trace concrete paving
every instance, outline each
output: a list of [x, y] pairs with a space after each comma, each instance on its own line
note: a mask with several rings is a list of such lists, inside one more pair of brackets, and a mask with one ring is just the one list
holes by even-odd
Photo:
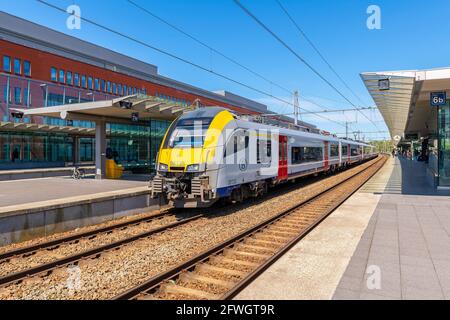
[[46, 201], [50, 200], [61, 199], [77, 196], [84, 196], [107, 192], [146, 186], [148, 186], [148, 181], [120, 180], [97, 180], [89, 178], [77, 180], [67, 177], [53, 177], [46, 178], [4, 181], [0, 181], [0, 208]]
[[238, 295], [235, 299], [450, 299], [450, 197], [436, 192], [425, 180], [423, 164], [407, 160], [392, 159], [362, 188], [285, 255], [270, 267], [249, 286]]

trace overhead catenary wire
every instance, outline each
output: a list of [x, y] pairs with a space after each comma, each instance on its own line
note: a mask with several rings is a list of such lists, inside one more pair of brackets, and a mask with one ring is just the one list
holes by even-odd
[[279, 6], [288, 18], [293, 24], [306, 41], [308, 42], [313, 49], [319, 56], [322, 60], [335, 75], [341, 82], [352, 94], [355, 97], [364, 105], [364, 103], [361, 98], [357, 95], [342, 77], [323, 55], [317, 47], [298, 24], [292, 16], [288, 11], [283, 5], [280, 0], [275, 0]]
[[132, 0], [126, 0], [127, 2], [166, 25], [189, 38], [195, 42], [206, 48], [227, 60], [270, 84], [275, 86], [291, 95], [292, 91], [285, 87], [271, 80], [259, 73], [246, 66], [235, 59], [229, 56], [209, 45], [203, 41], [163, 18], [157, 15], [141, 5]]
[[[271, 80], [257, 72], [246, 66], [242, 63], [233, 58], [232, 58], [215, 48], [201, 40], [197, 37], [187, 32], [180, 27], [175, 25], [172, 23], [139, 4], [135, 1], [131, 0], [125, 0], [129, 3], [138, 9], [164, 24], [189, 38], [204, 47], [245, 70], [268, 83], [272, 86], [275, 86], [291, 95], [293, 92], [282, 85]], [[310, 100], [302, 99], [309, 102], [312, 104], [325, 110], [332, 110], [316, 103], [316, 102]], [[280, 113], [284, 114], [285, 106], [284, 106]], [[273, 94], [271, 89], [271, 94]]]
[[359, 109], [351, 100], [347, 97], [334, 85], [326, 78], [316, 69], [293, 49], [284, 41], [273, 31], [260, 20], [248, 9], [238, 0], [233, 0], [239, 8], [251, 18], [261, 27], [273, 37], [289, 51], [309, 69], [315, 74], [330, 87], [340, 96], [356, 109], [355, 110], [359, 112], [368, 120], [378, 129], [378, 127], [373, 121], [373, 120], [368, 117], [362, 112]]
[[[179, 61], [192, 66], [196, 68], [209, 73], [226, 80], [276, 100], [280, 102], [289, 104], [293, 106], [295, 105], [291, 102], [287, 101], [267, 92], [235, 79], [193, 62], [162, 49], [156, 47], [143, 41], [106, 26], [87, 18], [83, 16], [74, 15], [79, 19], [95, 26], [102, 29], [139, 44], [146, 47]], [[67, 14], [66, 10], [51, 3], [47, 2], [43, 0], [36, 0], [36, 1], [61, 12]], [[345, 124], [342, 123], [321, 115], [319, 114], [314, 114], [315, 116], [332, 122], [345, 127]], [[308, 111], [310, 110], [303, 108]]]

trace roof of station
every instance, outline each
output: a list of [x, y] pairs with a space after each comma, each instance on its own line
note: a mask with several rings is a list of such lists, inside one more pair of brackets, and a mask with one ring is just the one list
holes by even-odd
[[[430, 92], [435, 91], [445, 91], [450, 89], [450, 68], [442, 68], [438, 69], [370, 72], [361, 73], [361, 77], [384, 119], [388, 128], [392, 138], [398, 141], [405, 136], [405, 132], [414, 130], [422, 132], [426, 125], [424, 119], [424, 112], [430, 112], [429, 107]], [[388, 87], [384, 87], [382, 81], [389, 79]]]
[[191, 107], [187, 107], [177, 103], [168, 102], [165, 100], [155, 97], [143, 95], [131, 95], [111, 100], [96, 101], [47, 107], [28, 109], [24, 109], [14, 108], [13, 110], [21, 112], [26, 116], [45, 116], [70, 120], [82, 120], [91, 121], [102, 120], [114, 122], [130, 122], [134, 112], [138, 114], [139, 120], [161, 119], [166, 120], [172, 120], [185, 111], [193, 109]]

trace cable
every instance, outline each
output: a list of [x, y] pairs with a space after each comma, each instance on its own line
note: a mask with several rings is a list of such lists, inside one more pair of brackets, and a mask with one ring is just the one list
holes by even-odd
[[[152, 12], [148, 9], [138, 4], [132, 0], [127, 0], [127, 2], [149, 15], [166, 25], [182, 34], [213, 52], [217, 54], [236, 65], [269, 83], [270, 84], [275, 86], [292, 95], [292, 91], [277, 83], [265, 77], [234, 59], [217, 50], [191, 34], [188, 33], [179, 27], [159, 16]], [[322, 108], [325, 110], [333, 110], [319, 105], [311, 101], [309, 101], [317, 106]], [[284, 113], [285, 107], [283, 105], [281, 113]]]
[[[294, 104], [283, 99], [277, 97], [260, 89], [256, 88], [244, 83], [212, 70], [183, 58], [164, 50], [122, 33], [109, 27], [102, 25], [90, 19], [76, 15], [77, 18], [88, 23], [124, 38], [134, 42], [177, 60], [214, 75], [246, 88], [264, 95], [279, 101], [285, 103], [292, 105]], [[43, 0], [35, 0], [43, 4], [65, 14], [67, 13], [66, 10]], [[336, 121], [328, 118], [321, 115], [314, 115], [322, 118], [340, 125], [344, 126], [346, 125]], [[304, 110], [311, 111], [306, 109]]]
[[287, 49], [304, 64], [315, 74], [321, 79], [337, 93], [349, 103], [368, 120], [378, 129], [377, 125], [354, 105], [352, 101], [350, 100], [338, 89], [328, 80], [310, 64], [303, 58], [285, 42], [276, 34], [268, 27], [253, 14], [244, 6], [240, 2], [239, 0], [234, 0], [235, 3], [250, 17], [254, 20], [264, 29], [270, 34]]
[[138, 4], [132, 0], [126, 0], [131, 4], [137, 8], [144, 12], [163, 23], [201, 45], [213, 52], [219, 55], [227, 60], [249, 72], [272, 85], [274, 85], [290, 94], [293, 92], [290, 90], [281, 85], [276, 83], [257, 72], [247, 67], [241, 63], [232, 58], [228, 56], [216, 49], [176, 26], [145, 8]]
[[332, 65], [330, 64], [319, 50], [309, 38], [299, 25], [296, 22], [288, 12], [287, 10], [282, 4], [279, 0], [275, 0], [283, 11], [299, 32], [306, 40], [319, 56], [329, 68], [343, 84], [353, 95], [354, 96], [364, 105], [364, 103], [361, 99], [349, 86], [344, 80], [336, 71]]

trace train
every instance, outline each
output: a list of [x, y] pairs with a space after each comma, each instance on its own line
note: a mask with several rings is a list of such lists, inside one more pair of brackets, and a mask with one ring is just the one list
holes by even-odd
[[312, 131], [299, 126], [289, 127], [266, 123], [234, 114], [229, 110], [219, 107], [203, 107], [185, 113], [172, 122], [163, 139], [157, 157], [155, 174], [150, 184], [152, 197], [163, 199], [167, 203], [177, 208], [202, 208], [211, 206], [219, 200], [227, 202], [240, 202], [249, 197], [258, 197], [267, 193], [273, 186], [307, 176], [323, 173], [331, 173], [368, 160], [377, 156], [373, 146], [362, 142], [340, 138], [318, 130]]

